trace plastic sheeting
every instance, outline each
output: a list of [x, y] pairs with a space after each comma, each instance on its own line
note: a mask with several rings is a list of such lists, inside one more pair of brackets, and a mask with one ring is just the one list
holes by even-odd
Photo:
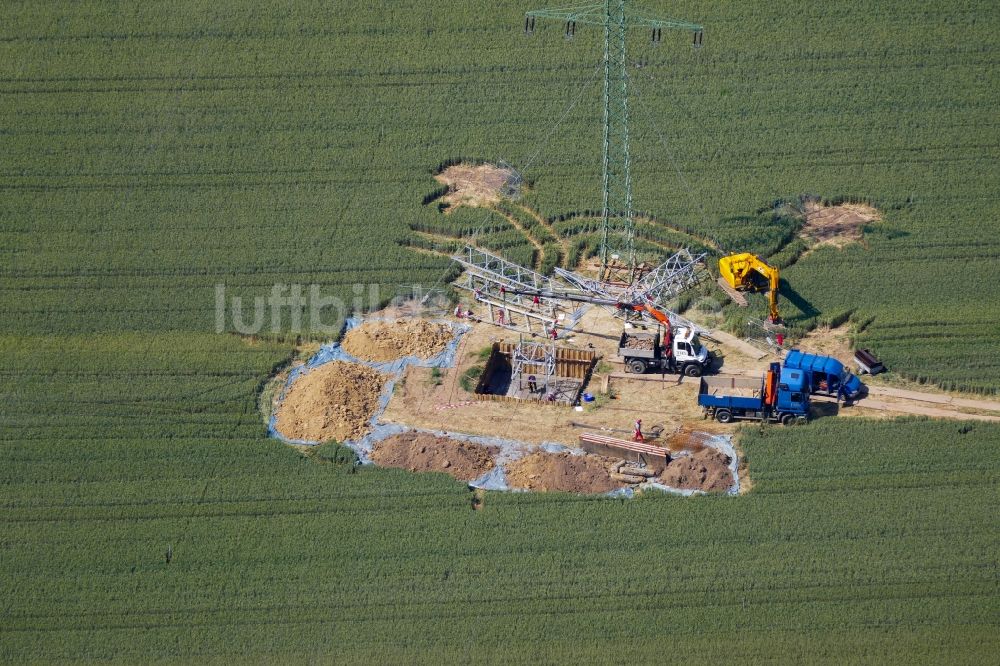
[[[471, 329], [468, 325], [454, 323], [442, 320], [434, 322], [449, 325], [455, 336], [445, 349], [430, 358], [424, 359], [411, 355], [387, 362], [370, 362], [359, 359], [346, 352], [338, 341], [326, 344], [304, 364], [295, 368], [291, 371], [278, 399], [279, 406], [294, 382], [301, 376], [320, 366], [333, 361], [342, 361], [366, 365], [390, 376], [380, 396], [378, 406], [370, 421], [373, 431], [360, 440], [342, 442], [357, 452], [363, 463], [370, 463], [371, 444], [378, 439], [371, 439], [378, 432], [380, 439], [406, 431], [406, 427], [378, 423], [390, 400], [395, 384], [408, 366], [445, 368], [454, 366], [458, 347], [462, 336]], [[300, 445], [316, 445], [321, 442], [291, 439], [282, 435], [276, 428], [276, 408], [269, 419], [268, 434], [285, 442]], [[342, 335], [368, 321], [389, 321], [385, 319], [352, 317], [346, 321]]]

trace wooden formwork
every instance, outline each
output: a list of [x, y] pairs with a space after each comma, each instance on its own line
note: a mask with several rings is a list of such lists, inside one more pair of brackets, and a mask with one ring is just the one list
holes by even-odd
[[[555, 352], [556, 359], [555, 376], [561, 378], [583, 380], [587, 378], [596, 359], [596, 353], [592, 350], [587, 350], [565, 347], [556, 347]], [[494, 351], [507, 356], [512, 355], [517, 345], [509, 342], [494, 343]], [[540, 374], [544, 372], [540, 365], [537, 369], [528, 371]], [[525, 368], [530, 368], [531, 364], [526, 364]]]
[[[509, 366], [517, 345], [509, 342], [498, 342], [493, 344], [492, 350], [475, 390], [475, 399], [484, 401], [507, 402], [521, 402], [529, 400], [543, 404], [566, 407], [579, 400], [579, 393], [588, 380], [597, 356], [595, 351], [564, 347], [555, 347], [555, 370], [551, 386], [562, 386], [562, 392], [567, 390], [575, 395], [554, 401], [514, 395], [498, 395], [488, 390], [493, 380], [493, 374], [505, 365]], [[525, 363], [522, 367], [522, 373], [544, 376], [545, 368], [540, 364]], [[568, 382], [569, 388], [565, 386]]]

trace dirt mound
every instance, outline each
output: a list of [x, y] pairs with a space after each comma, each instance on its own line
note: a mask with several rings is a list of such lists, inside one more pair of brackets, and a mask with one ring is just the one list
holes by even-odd
[[819, 201], [809, 201], [804, 206], [805, 224], [799, 234], [811, 247], [830, 246], [841, 248], [851, 243], [862, 241], [864, 224], [881, 219], [879, 210], [864, 204], [844, 204], [833, 206], [823, 206]]
[[369, 421], [376, 410], [385, 379], [383, 375], [366, 366], [339, 361], [334, 361], [320, 366], [297, 378], [282, 401], [276, 414], [276, 428], [285, 438], [316, 442], [355, 439], [364, 435], [369, 431]]
[[434, 178], [449, 187], [449, 192], [439, 200], [450, 206], [467, 206], [476, 207], [494, 203], [500, 199], [502, 189], [509, 178], [513, 175], [511, 171], [491, 164], [472, 165], [468, 164], [458, 164], [447, 168]]
[[605, 493], [628, 485], [612, 479], [609, 468], [616, 460], [591, 454], [581, 455], [573, 455], [569, 453], [555, 453], [535, 452], [506, 466], [506, 476], [508, 485], [513, 488], [537, 491], [558, 491], [578, 493]]
[[724, 454], [712, 448], [705, 447], [687, 456], [672, 459], [660, 476], [660, 480], [665, 484], [674, 488], [689, 490], [699, 490], [707, 492], [724, 492], [733, 485], [733, 474], [729, 467], [730, 459]]
[[379, 466], [402, 468], [414, 472], [444, 472], [459, 480], [470, 481], [479, 477], [494, 467], [493, 454], [489, 447], [477, 444], [432, 435], [428, 433], [409, 432], [390, 437], [374, 445], [372, 456], [373, 461]]
[[390, 322], [376, 321], [365, 323], [347, 333], [342, 343], [342, 348], [356, 358], [373, 362], [385, 362], [411, 355], [421, 358], [428, 358], [444, 350], [453, 338], [450, 327], [445, 324], [433, 323], [419, 319]]

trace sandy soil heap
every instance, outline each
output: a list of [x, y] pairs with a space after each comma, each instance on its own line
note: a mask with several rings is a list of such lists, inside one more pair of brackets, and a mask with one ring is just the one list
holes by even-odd
[[728, 467], [730, 460], [726, 455], [712, 448], [705, 447], [687, 456], [672, 459], [660, 476], [660, 480], [665, 484], [675, 488], [687, 490], [699, 490], [707, 492], [724, 492], [732, 486], [734, 480], [732, 471]]
[[609, 469], [616, 460], [596, 455], [573, 455], [567, 452], [557, 453], [547, 453], [539, 451], [506, 465], [506, 476], [508, 485], [512, 488], [540, 491], [558, 491], [580, 493], [605, 493], [615, 489], [625, 487], [626, 483], [612, 480]]
[[375, 321], [365, 323], [351, 330], [345, 335], [342, 346], [345, 351], [359, 359], [374, 362], [385, 362], [411, 355], [421, 358], [428, 358], [444, 350], [453, 338], [452, 330], [446, 324], [432, 323], [422, 319], [412, 319], [393, 322]]
[[825, 246], [827, 245], [841, 248], [848, 244], [862, 241], [864, 225], [872, 221], [882, 219], [877, 209], [864, 204], [844, 204], [826, 207], [816, 200], [805, 203], [805, 224], [800, 232], [800, 236], [809, 243], [811, 247]]
[[475, 207], [494, 203], [500, 199], [502, 188], [512, 174], [510, 170], [501, 168], [491, 164], [472, 165], [468, 164], [458, 164], [447, 168], [435, 177], [436, 180], [448, 186], [450, 191], [440, 200], [451, 206], [465, 205]]
[[470, 481], [479, 477], [494, 467], [492, 452], [487, 446], [436, 436], [428, 433], [408, 432], [390, 437], [375, 444], [372, 453], [372, 460], [379, 466], [402, 468], [414, 472], [444, 472], [459, 480]]
[[369, 432], [369, 421], [376, 410], [385, 379], [383, 375], [366, 366], [338, 361], [334, 361], [320, 366], [302, 375], [294, 382], [276, 412], [276, 429], [288, 439], [322, 442], [335, 439], [339, 441], [358, 438]]

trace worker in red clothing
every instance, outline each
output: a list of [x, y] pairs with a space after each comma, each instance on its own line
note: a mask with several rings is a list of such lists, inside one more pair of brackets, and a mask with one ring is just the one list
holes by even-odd
[[537, 310], [539, 308], [540, 304], [540, 299], [538, 295], [533, 296], [533, 309]]
[[638, 442], [645, 442], [644, 437], [642, 433], [641, 427], [642, 423], [641, 419], [637, 419], [635, 423], [633, 441]]

